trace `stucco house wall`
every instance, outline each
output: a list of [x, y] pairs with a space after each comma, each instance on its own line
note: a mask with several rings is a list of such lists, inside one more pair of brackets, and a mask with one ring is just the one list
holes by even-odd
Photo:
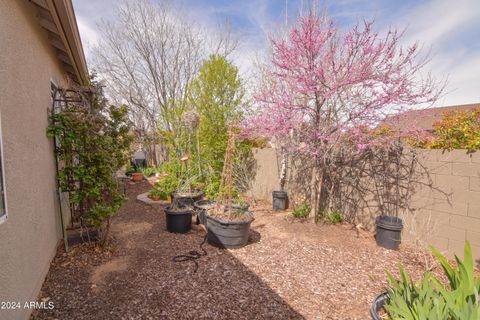
[[27, 319], [32, 310], [23, 309], [24, 301], [35, 301], [40, 289], [62, 234], [58, 210], [59, 205], [56, 194], [55, 169], [55, 161], [52, 142], [46, 135], [46, 129], [48, 122], [48, 109], [51, 105], [51, 80], [60, 86], [65, 83], [64, 71], [48, 41], [47, 35], [39, 26], [32, 3], [26, 1], [0, 0], [0, 101], [1, 133], [3, 138], [5, 177], [8, 217], [6, 221], [0, 224], [0, 301], [11, 301], [23, 303], [20, 310], [0, 310], [0, 320]]

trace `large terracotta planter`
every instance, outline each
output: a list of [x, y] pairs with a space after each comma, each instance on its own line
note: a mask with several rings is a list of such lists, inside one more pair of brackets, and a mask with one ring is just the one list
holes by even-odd
[[142, 173], [134, 172], [136, 173], [132, 173], [132, 181], [135, 182], [141, 182], [143, 179], [143, 173]]

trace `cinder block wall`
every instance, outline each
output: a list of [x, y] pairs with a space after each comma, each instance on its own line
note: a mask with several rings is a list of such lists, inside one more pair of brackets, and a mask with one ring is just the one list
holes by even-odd
[[469, 153], [465, 150], [444, 151], [440, 150], [422, 150], [423, 162], [430, 170], [432, 179], [435, 187], [444, 192], [444, 194], [424, 188], [416, 193], [413, 198], [414, 204], [418, 209], [414, 216], [417, 216], [412, 226], [414, 232], [406, 233], [406, 239], [415, 238], [427, 243], [431, 244], [448, 253], [462, 256], [465, 241], [469, 240], [476, 258], [480, 258], [480, 152]]
[[[469, 153], [465, 150], [444, 151], [440, 150], [420, 150], [420, 155], [422, 162], [430, 171], [434, 189], [426, 187], [415, 191], [412, 200], [413, 213], [405, 214], [403, 217], [405, 226], [403, 234], [404, 242], [425, 247], [430, 244], [451, 256], [455, 254], [462, 256], [465, 240], [470, 240], [476, 259], [480, 259], [480, 152]], [[278, 182], [279, 174], [277, 156], [277, 151], [272, 148], [255, 150], [254, 154], [257, 162], [257, 173], [251, 192], [255, 198], [271, 201], [271, 192], [278, 189]], [[371, 217], [371, 213], [364, 215]]]

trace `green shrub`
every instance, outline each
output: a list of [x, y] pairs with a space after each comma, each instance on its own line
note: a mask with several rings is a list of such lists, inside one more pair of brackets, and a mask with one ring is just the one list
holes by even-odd
[[218, 195], [220, 186], [220, 182], [221, 181], [217, 180], [212, 182], [206, 186], [205, 191], [205, 196], [209, 199], [216, 199]]
[[180, 172], [180, 165], [178, 159], [171, 159], [173, 160], [166, 161], [156, 168], [156, 172], [160, 174], [166, 174], [163, 176], [155, 183], [155, 188], [162, 190], [168, 193], [176, 191], [179, 188], [180, 180], [178, 176], [178, 172]]
[[160, 197], [160, 200], [167, 200], [168, 196], [168, 193], [162, 190], [155, 187], [149, 191], [149, 196], [154, 197]]
[[156, 182], [155, 184], [155, 188], [162, 190], [168, 193], [176, 191], [178, 188], [179, 183], [179, 179], [174, 175], [176, 174], [167, 174], [169, 175], [163, 177]]
[[296, 207], [292, 213], [292, 215], [296, 218], [307, 218], [309, 215], [311, 211], [311, 209], [310, 205], [306, 202], [302, 202], [297, 208]]
[[390, 287], [389, 290], [389, 299], [385, 306], [386, 311], [392, 319], [419, 319], [476, 320], [480, 319], [480, 277], [474, 275], [474, 264], [472, 256], [470, 244], [466, 242], [464, 252], [464, 260], [462, 261], [455, 255], [456, 266], [452, 266], [445, 257], [432, 247], [432, 252], [443, 268], [445, 275], [449, 281], [449, 285], [446, 286], [430, 273], [426, 273], [418, 283], [414, 283], [408, 276], [403, 267], [400, 267], [401, 280], [397, 280], [389, 273], [387, 273]]
[[136, 172], [135, 168], [130, 164], [129, 164], [126, 169], [126, 174], [131, 174]]
[[59, 110], [51, 113], [47, 130], [47, 135], [56, 139], [55, 155], [62, 164], [58, 171], [57, 177], [59, 189], [69, 194], [69, 201], [76, 221], [97, 228], [100, 235], [100, 242], [107, 242], [110, 217], [117, 211], [126, 199], [118, 187], [115, 172], [127, 163], [129, 156], [129, 151], [133, 138], [130, 134], [130, 123], [128, 119], [128, 108], [124, 106], [111, 106], [103, 95], [101, 85], [92, 79], [91, 86], [82, 88], [88, 90], [89, 94], [82, 95], [82, 102], [72, 101]]
[[416, 147], [431, 149], [437, 149], [450, 150], [457, 149], [480, 150], [480, 108], [476, 107], [469, 110], [454, 110], [442, 113], [442, 118], [434, 123], [432, 134], [425, 134], [407, 139], [410, 144]]
[[343, 217], [342, 213], [341, 213], [337, 211], [333, 211], [333, 212], [327, 214], [323, 216], [323, 220], [334, 224], [341, 223], [344, 221], [344, 217]]
[[153, 175], [156, 171], [157, 170], [153, 167], [149, 167], [151, 166], [147, 167], [140, 167], [139, 170], [144, 176], [148, 178], [149, 177]]

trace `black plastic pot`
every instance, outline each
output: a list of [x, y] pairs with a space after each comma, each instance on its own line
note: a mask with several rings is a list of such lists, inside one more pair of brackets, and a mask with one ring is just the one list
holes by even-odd
[[378, 216], [375, 221], [376, 227], [376, 237], [375, 235], [377, 245], [378, 245], [387, 249], [397, 250], [401, 241], [401, 234], [403, 227], [403, 223], [401, 218], [389, 216]]
[[178, 203], [185, 205], [191, 205], [195, 204], [193, 203], [202, 199], [204, 195], [203, 191], [197, 190], [196, 190], [191, 193], [195, 194], [191, 196], [182, 195], [178, 194], [178, 191], [169, 193], [172, 199], [172, 203], [175, 199]]
[[273, 191], [272, 194], [273, 200], [272, 202], [274, 211], [285, 210], [287, 207], [287, 192], [283, 191]]
[[382, 320], [382, 319], [379, 314], [380, 309], [385, 305], [386, 301], [388, 301], [388, 294], [389, 293], [385, 292], [376, 297], [372, 305], [370, 310], [370, 314], [373, 320]]
[[204, 225], [205, 227], [206, 225], [206, 217], [205, 217], [208, 207], [213, 205], [217, 202], [214, 200], [199, 200], [194, 203], [194, 207], [197, 213], [198, 221], [199, 223]]
[[207, 237], [208, 243], [215, 247], [224, 248], [239, 248], [245, 246], [248, 241], [251, 222], [254, 220], [252, 212], [246, 212], [245, 215], [248, 215], [248, 220], [237, 222], [220, 220], [207, 214], [206, 213], [207, 229]]
[[180, 209], [173, 208], [171, 205], [165, 208], [166, 219], [167, 231], [174, 233], [185, 233], [191, 230], [192, 218], [193, 208], [189, 209], [184, 208]]

